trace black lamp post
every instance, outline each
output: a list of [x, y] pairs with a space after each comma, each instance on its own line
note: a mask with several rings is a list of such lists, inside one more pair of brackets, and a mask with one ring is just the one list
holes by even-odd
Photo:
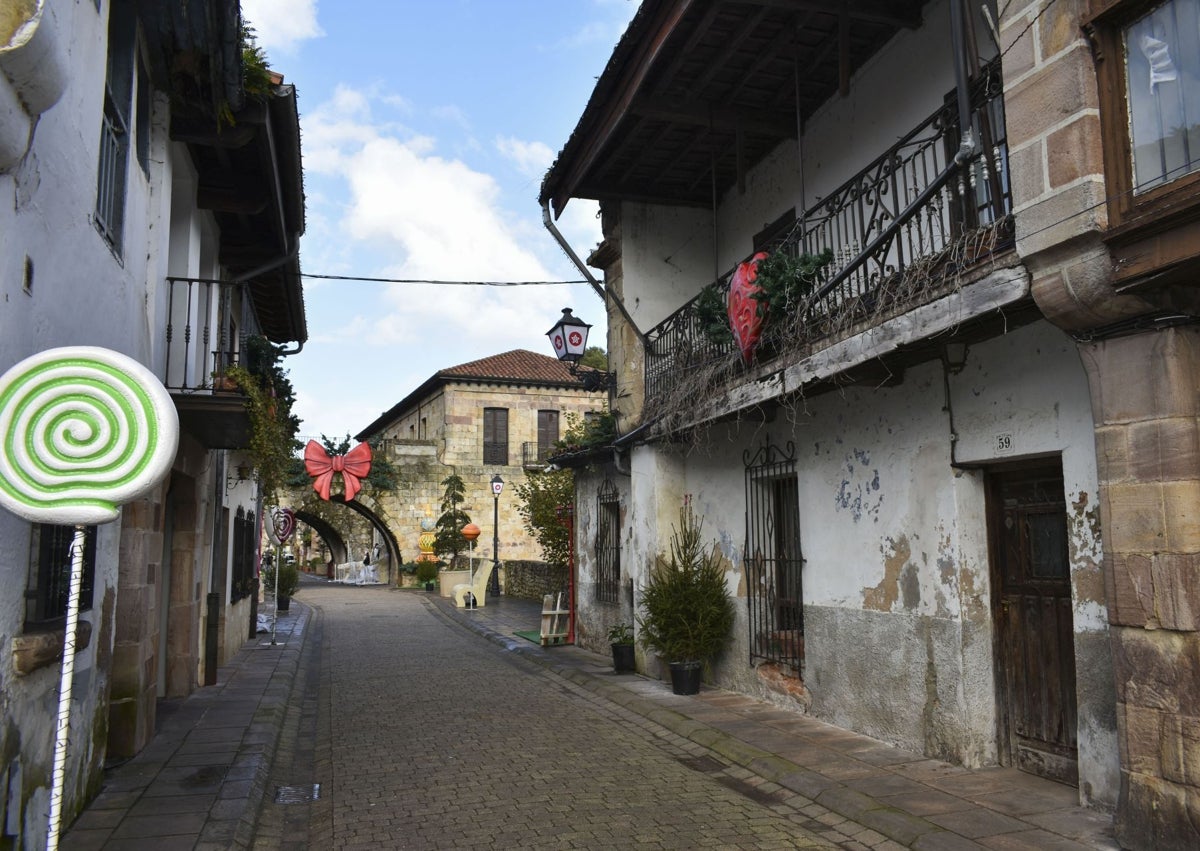
[[586, 390], [590, 391], [608, 389], [612, 386], [612, 372], [588, 369], [580, 375], [578, 369], [580, 360], [586, 351], [589, 330], [592, 326], [572, 314], [571, 308], [563, 308], [561, 319], [546, 333], [559, 360], [567, 364], [571, 374], [580, 378]]
[[490, 581], [489, 596], [496, 597], [500, 596], [499, 573], [500, 566], [499, 556], [498, 500], [503, 489], [504, 483], [500, 475], [496, 473], [491, 480], [491, 485], [494, 497], [494, 516], [493, 569]]

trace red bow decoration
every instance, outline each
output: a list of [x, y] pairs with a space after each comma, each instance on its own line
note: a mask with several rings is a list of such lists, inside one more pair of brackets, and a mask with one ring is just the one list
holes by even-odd
[[310, 440], [305, 447], [304, 458], [305, 467], [308, 474], [315, 477], [313, 488], [323, 500], [329, 501], [333, 475], [338, 472], [342, 475], [344, 487], [344, 497], [346, 501], [352, 500], [361, 489], [361, 480], [367, 477], [370, 471], [372, 455], [370, 447], [367, 443], [361, 443], [344, 455], [330, 456], [322, 446], [314, 440]]

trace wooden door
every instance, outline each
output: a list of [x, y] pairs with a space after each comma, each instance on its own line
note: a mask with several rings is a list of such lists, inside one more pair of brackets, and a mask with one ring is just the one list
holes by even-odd
[[1061, 463], [995, 472], [989, 476], [989, 519], [992, 559], [1000, 754], [1002, 763], [1077, 786], [1077, 716], [1072, 605], [1065, 504]]

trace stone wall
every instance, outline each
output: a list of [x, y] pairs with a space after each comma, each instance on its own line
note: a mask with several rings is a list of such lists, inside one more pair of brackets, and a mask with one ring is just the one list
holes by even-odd
[[568, 574], [566, 565], [557, 566], [538, 561], [519, 560], [505, 562], [503, 566], [504, 596], [541, 602], [545, 594], [566, 592], [568, 588]]

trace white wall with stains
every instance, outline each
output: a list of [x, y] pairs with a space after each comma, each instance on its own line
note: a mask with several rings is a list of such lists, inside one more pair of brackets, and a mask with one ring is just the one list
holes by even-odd
[[[1118, 794], [1116, 730], [1100, 559], [1094, 439], [1086, 379], [1072, 339], [1043, 321], [971, 347], [963, 371], [948, 377], [936, 360], [910, 368], [896, 387], [848, 388], [797, 401], [765, 422], [757, 415], [711, 429], [692, 446], [638, 446], [632, 453], [621, 555], [623, 571], [637, 591], [654, 554], [665, 549], [685, 496], [704, 523], [704, 533], [728, 559], [729, 588], [738, 597], [738, 619], [729, 649], [713, 668], [720, 686], [778, 700], [750, 665], [744, 578], [745, 501], [744, 456], [766, 442], [794, 444], [799, 483], [806, 649], [803, 708], [817, 717], [917, 752], [974, 766], [996, 763], [996, 705], [983, 466], [1032, 457], [1061, 457], [1071, 542], [1079, 706], [1079, 762], [1081, 789], [1087, 801], [1111, 804]], [[614, 614], [580, 596], [581, 624], [598, 624]], [[580, 529], [593, 528], [585, 515], [595, 510], [592, 499], [580, 505]], [[658, 673], [654, 658], [647, 672]]]

